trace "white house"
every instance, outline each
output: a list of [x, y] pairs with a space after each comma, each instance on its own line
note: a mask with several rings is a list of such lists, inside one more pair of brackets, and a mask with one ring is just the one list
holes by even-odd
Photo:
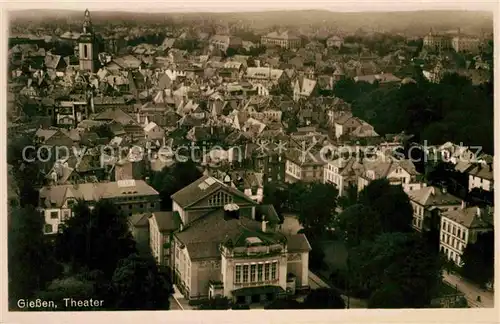
[[408, 194], [413, 210], [413, 218], [412, 225], [415, 230], [420, 231], [429, 229], [431, 216], [431, 211], [438, 209], [442, 212], [450, 210], [454, 210], [459, 209], [462, 203], [461, 199], [454, 196], [449, 193], [444, 189], [442, 189], [432, 186], [424, 187], [418, 190], [409, 191]]
[[493, 191], [494, 188], [493, 162], [488, 163], [484, 162], [480, 162], [473, 167], [468, 172], [468, 190], [470, 191], [475, 188], [479, 188], [486, 191]]
[[150, 248], [153, 256], [159, 265], [166, 266], [170, 266], [171, 257], [170, 254], [171, 249], [170, 248], [172, 233], [180, 227], [180, 220], [177, 213], [169, 212], [152, 212], [149, 218], [149, 230]]
[[493, 230], [493, 214], [491, 210], [487, 210], [476, 207], [467, 207], [464, 202], [460, 209], [454, 209], [443, 212], [441, 216], [440, 237], [440, 251], [446, 255], [448, 259], [454, 261], [458, 266], [462, 266], [462, 255], [464, 250], [468, 243], [475, 243], [478, 234]]
[[324, 165], [323, 178], [323, 183], [330, 183], [335, 185], [338, 190], [340, 196], [344, 195], [346, 188], [350, 185], [357, 185], [358, 173], [363, 168], [356, 157], [352, 157], [348, 159], [343, 158], [339, 158], [328, 163]]

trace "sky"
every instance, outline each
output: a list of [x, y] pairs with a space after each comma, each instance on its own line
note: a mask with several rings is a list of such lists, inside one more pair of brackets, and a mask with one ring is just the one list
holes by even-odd
[[83, 10], [87, 8], [94, 11], [101, 10], [144, 12], [219, 12], [284, 10], [321, 9], [342, 12], [379, 11], [403, 11], [426, 10], [465, 10], [488, 11], [498, 11], [497, 0], [481, 0], [477, 1], [471, 0], [467, 1], [459, 0], [353, 0], [313, 0], [309, 1], [285, 0], [256, 1], [246, 2], [235, 0], [185, 0], [175, 1], [171, 0], [157, 1], [106, 0], [100, 1], [73, 1], [35, 0], [27, 1], [20, 0], [2, 4], [8, 9], [66, 9]]

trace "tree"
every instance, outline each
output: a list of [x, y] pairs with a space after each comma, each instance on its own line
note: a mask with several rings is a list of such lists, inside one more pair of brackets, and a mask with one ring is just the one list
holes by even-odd
[[171, 195], [185, 187], [200, 178], [202, 174], [198, 169], [196, 164], [190, 160], [186, 162], [176, 162], [173, 167], [167, 167], [159, 172], [154, 172], [151, 176], [151, 186], [159, 192], [161, 200], [161, 210], [171, 210], [172, 204]]
[[345, 195], [339, 197], [339, 206], [344, 209], [345, 209], [357, 203], [358, 195], [358, 190], [357, 186], [353, 184], [349, 184], [346, 190], [345, 191]]
[[173, 287], [171, 282], [164, 273], [161, 273], [155, 261], [152, 257], [145, 257], [133, 254], [119, 261], [112, 277], [112, 290], [114, 298], [114, 305], [116, 309], [125, 310], [166, 310], [170, 308], [169, 298], [173, 291]]
[[478, 234], [476, 242], [467, 244], [463, 253], [462, 258], [463, 265], [460, 270], [462, 276], [484, 287], [489, 281], [493, 280], [494, 276], [494, 231], [489, 231], [489, 232]]
[[135, 243], [129, 231], [127, 217], [117, 210], [116, 206], [107, 201], [98, 201], [93, 210], [90, 210], [87, 204], [79, 201], [73, 209], [74, 215], [61, 225], [61, 231], [56, 238], [56, 251], [60, 259], [69, 263], [74, 270], [82, 269], [86, 268], [90, 270], [100, 270], [109, 278], [113, 273], [119, 260], [136, 251], [135, 247]]
[[368, 301], [368, 308], [379, 308], [388, 309], [405, 308], [404, 297], [402, 292], [399, 286], [392, 282], [379, 288], [373, 292]]
[[304, 309], [345, 309], [345, 303], [342, 297], [335, 289], [327, 288], [318, 288], [320, 289], [315, 289], [310, 292], [305, 299], [302, 305]]
[[324, 233], [327, 229], [332, 227], [336, 211], [338, 191], [332, 184], [314, 183], [306, 187], [302, 193], [298, 198], [300, 205], [298, 206], [299, 212], [298, 219], [302, 226], [318, 234]]
[[369, 207], [360, 204], [356, 204], [346, 209], [337, 217], [335, 229], [344, 236], [347, 245], [352, 247], [358, 245], [364, 241], [371, 241], [382, 232], [382, 227], [380, 215]]
[[8, 271], [9, 309], [15, 309], [20, 298], [29, 298], [37, 291], [45, 288], [46, 284], [56, 277], [62, 272], [62, 268], [55, 260], [52, 254], [51, 248], [43, 232], [44, 219], [40, 215], [31, 205], [23, 208], [14, 208], [9, 215], [8, 222]]
[[[64, 299], [69, 298], [76, 300], [87, 300], [91, 299], [97, 300], [94, 288], [94, 283], [90, 281], [85, 280], [75, 277], [67, 277], [69, 278], [58, 279], [54, 280], [46, 289], [37, 293], [36, 297], [42, 300], [51, 300], [60, 303], [58, 306], [65, 306], [54, 309], [57, 310], [78, 311], [87, 310], [85, 311], [97, 310], [101, 310], [108, 305], [103, 305], [103, 307], [98, 307], [93, 305], [84, 307], [80, 307], [73, 305], [70, 303], [66, 306]], [[51, 308], [50, 311], [55, 310]]]
[[272, 183], [267, 183], [269, 184], [264, 185], [264, 195], [262, 203], [265, 204], [269, 204], [273, 205], [276, 211], [280, 218], [282, 218], [282, 213], [286, 208], [288, 196], [288, 192], [285, 190]]
[[[380, 235], [372, 242], [366, 241], [350, 251], [348, 258], [350, 273], [350, 285], [352, 290], [359, 294], [366, 294], [373, 297], [372, 303], [378, 307], [394, 307], [417, 308], [428, 307], [441, 282], [441, 264], [439, 255], [419, 233], [385, 233]], [[394, 296], [395, 300], [387, 300], [382, 304], [379, 296]], [[386, 289], [379, 290], [383, 287], [391, 287]]]
[[408, 232], [412, 231], [413, 210], [408, 196], [403, 190], [401, 186], [397, 186], [391, 185], [387, 179], [379, 179], [371, 182], [360, 192], [359, 199], [359, 203], [365, 206], [369, 207], [379, 215], [381, 225], [383, 232]]

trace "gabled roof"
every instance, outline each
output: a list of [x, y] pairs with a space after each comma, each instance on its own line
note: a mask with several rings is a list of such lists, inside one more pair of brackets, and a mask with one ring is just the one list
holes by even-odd
[[220, 181], [208, 175], [205, 175], [200, 178], [194, 182], [175, 193], [171, 196], [172, 200], [178, 204], [181, 208], [185, 208], [190, 206], [194, 204], [204, 198], [220, 190], [223, 190], [229, 193], [229, 194], [237, 196], [245, 200], [253, 205], [257, 204], [243, 193], [236, 189], [226, 185]]

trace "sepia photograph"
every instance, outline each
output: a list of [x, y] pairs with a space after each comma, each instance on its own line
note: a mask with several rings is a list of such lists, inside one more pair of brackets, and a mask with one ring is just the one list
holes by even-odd
[[127, 311], [177, 311], [242, 310], [231, 322], [239, 321], [252, 310], [486, 309], [495, 307], [494, 160], [494, 28], [495, 2], [469, 3], [444, 1], [439, 3], [383, 1], [296, 3], [154, 3], [110, 2], [101, 4], [94, 2], [34, 2], [2, 10], [5, 32], [5, 143], [4, 214], [6, 257], [5, 285], [9, 313]]

